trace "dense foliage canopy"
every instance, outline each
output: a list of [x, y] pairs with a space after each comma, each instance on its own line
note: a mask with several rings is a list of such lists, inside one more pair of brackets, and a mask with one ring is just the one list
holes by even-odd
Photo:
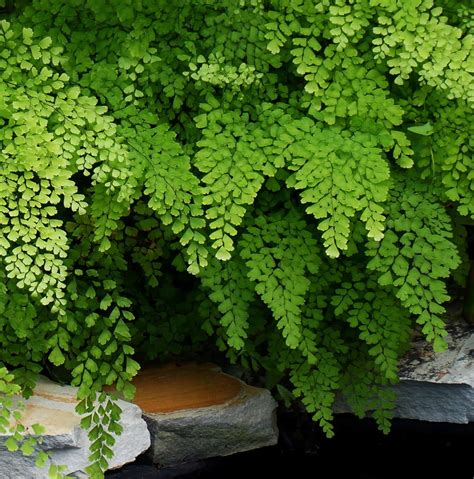
[[[127, 397], [134, 395], [130, 381], [140, 367], [136, 360], [164, 359], [196, 350], [211, 340], [233, 361], [266, 372], [269, 384], [289, 385], [330, 436], [335, 393], [341, 390], [358, 413], [371, 410], [382, 429], [387, 430], [394, 396], [384, 386], [397, 380], [397, 358], [406, 348], [416, 323], [438, 351], [444, 347], [444, 314], [450, 276], [462, 284], [465, 276], [466, 224], [474, 218], [474, 117], [474, 8], [469, 0], [51, 0], [0, 1], [0, 363], [0, 381], [5, 392], [30, 394], [38, 373], [45, 370], [79, 386], [79, 407], [93, 442], [90, 475], [99, 477], [107, 462], [120, 411], [101, 391], [112, 384]], [[94, 414], [96, 394], [101, 394], [100, 414]]]

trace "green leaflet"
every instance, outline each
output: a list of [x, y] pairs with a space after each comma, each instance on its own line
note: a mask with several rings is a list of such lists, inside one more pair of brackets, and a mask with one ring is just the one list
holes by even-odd
[[424, 136], [429, 136], [433, 134], [433, 126], [429, 122], [422, 125], [418, 125], [412, 126], [407, 128], [407, 130], [413, 133]]

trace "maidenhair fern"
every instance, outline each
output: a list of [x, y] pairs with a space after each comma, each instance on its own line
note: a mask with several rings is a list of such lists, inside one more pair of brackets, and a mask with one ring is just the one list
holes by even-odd
[[418, 326], [437, 351], [444, 348], [445, 312], [452, 276], [462, 285], [466, 270], [459, 258], [466, 258], [466, 226], [474, 217], [473, 107], [474, 93], [473, 7], [468, 0], [321, 0], [197, 0], [172, 1], [0, 0], [0, 376], [3, 392], [30, 395], [40, 372], [79, 386], [79, 411], [92, 442], [90, 476], [100, 478], [109, 458], [121, 411], [105, 390], [112, 387], [127, 398], [134, 396], [131, 380], [140, 367], [137, 361], [203, 353], [211, 340], [233, 361], [266, 372], [270, 385], [285, 381], [330, 436], [334, 399], [341, 391], [360, 416], [370, 410], [382, 429], [387, 430], [394, 398], [388, 385], [397, 380], [397, 360], [409, 345], [411, 331]]

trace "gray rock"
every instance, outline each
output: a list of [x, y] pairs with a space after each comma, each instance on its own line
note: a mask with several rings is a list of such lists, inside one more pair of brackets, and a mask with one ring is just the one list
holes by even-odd
[[467, 423], [474, 420], [474, 391], [472, 387], [464, 384], [451, 384], [435, 383], [419, 381], [403, 381], [395, 387], [397, 394], [397, 404], [394, 413], [395, 417], [409, 419], [414, 419], [432, 422], [461, 423]]
[[467, 423], [474, 420], [474, 328], [463, 322], [453, 322], [448, 325], [449, 336], [447, 337], [448, 349], [441, 353], [434, 353], [430, 345], [420, 337], [414, 341], [410, 352], [400, 363], [400, 374], [401, 382], [396, 387], [398, 397], [395, 415], [401, 418], [417, 419], [434, 422]]
[[[34, 423], [41, 423], [45, 428], [45, 432], [42, 437], [43, 441], [40, 448], [48, 452], [54, 464], [66, 465], [66, 472], [73, 477], [80, 478], [87, 477], [83, 472], [88, 463], [89, 443], [86, 432], [80, 428], [80, 418], [74, 411], [76, 403], [76, 388], [69, 386], [61, 386], [42, 377], [38, 383], [33, 396], [26, 401], [21, 422], [29, 431]], [[119, 401], [122, 412], [121, 423], [123, 427], [123, 432], [117, 439], [113, 448], [114, 456], [110, 462], [110, 469], [116, 468], [133, 461], [139, 455], [148, 449], [150, 442], [150, 436], [138, 406], [124, 401]], [[47, 478], [48, 467], [39, 470], [35, 465], [35, 455], [28, 457], [24, 456], [19, 452], [12, 453], [7, 450], [4, 444], [8, 436], [0, 436], [0, 479], [40, 479]]]
[[187, 409], [164, 413], [148, 413], [144, 410], [144, 417], [147, 422], [151, 435], [152, 446], [150, 452], [153, 462], [162, 466], [169, 466], [196, 461], [207, 457], [224, 456], [248, 450], [276, 444], [278, 437], [275, 412], [277, 404], [268, 390], [251, 387], [242, 382], [242, 388], [239, 395], [227, 403], [194, 409]]
[[[464, 423], [474, 421], [474, 327], [461, 322], [454, 322], [448, 325], [448, 349], [441, 353], [434, 353], [430, 344], [420, 337], [416, 338], [413, 343], [410, 351], [400, 364], [400, 383], [394, 387], [397, 394], [397, 400], [394, 416], [399, 418], [414, 419], [433, 422]], [[342, 400], [337, 402], [335, 412], [350, 412], [348, 405]]]

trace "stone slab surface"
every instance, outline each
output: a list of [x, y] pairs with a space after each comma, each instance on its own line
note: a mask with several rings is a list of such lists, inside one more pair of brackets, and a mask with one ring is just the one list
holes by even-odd
[[422, 337], [418, 337], [413, 341], [411, 350], [402, 360], [400, 366], [400, 376], [402, 380], [429, 382], [435, 384], [461, 384], [474, 387], [474, 326], [461, 322], [455, 322], [447, 325], [449, 334], [446, 339], [448, 344], [448, 349], [441, 353], [434, 353], [431, 346]]
[[[25, 407], [21, 422], [26, 428], [31, 430], [31, 425], [39, 423], [45, 426], [41, 448], [48, 452], [54, 463], [66, 465], [68, 474], [72, 477], [81, 478], [86, 477], [83, 471], [88, 464], [89, 444], [87, 433], [80, 428], [80, 418], [74, 411], [76, 403], [76, 388], [69, 386], [62, 386], [44, 378], [40, 378], [33, 396], [25, 401]], [[133, 461], [139, 455], [148, 449], [150, 442], [150, 436], [141, 412], [140, 408], [134, 404], [123, 401], [118, 401], [123, 411], [121, 421], [123, 432], [117, 439], [113, 448], [115, 453], [110, 462], [110, 469], [116, 468]], [[44, 479], [48, 477], [47, 468], [41, 469], [36, 468], [34, 464], [35, 456], [25, 457], [19, 452], [12, 453], [7, 450], [4, 444], [7, 436], [0, 436], [0, 479]]]
[[[400, 361], [400, 383], [395, 386], [397, 394], [397, 401], [394, 415], [398, 418], [413, 419], [434, 422], [440, 422], [464, 424], [474, 421], [474, 327], [464, 322], [453, 322], [448, 325], [447, 350], [441, 353], [434, 353], [431, 346], [421, 336], [414, 339], [411, 351]], [[335, 410], [339, 413], [350, 412], [348, 405], [342, 400], [337, 402]]]
[[136, 402], [142, 409], [150, 431], [152, 444], [149, 453], [154, 463], [160, 466], [168, 466], [192, 462], [209, 457], [222, 456], [275, 444], [278, 438], [275, 413], [277, 404], [268, 390], [252, 387], [237, 379], [223, 373], [213, 365], [173, 365], [141, 372], [135, 382], [137, 389]]
[[420, 337], [413, 341], [412, 349], [400, 363], [400, 373], [401, 383], [396, 388], [398, 395], [397, 407], [395, 412], [396, 417], [416, 419], [435, 422], [464, 423], [474, 421], [474, 327], [463, 322], [452, 322], [448, 327], [449, 336], [447, 337], [448, 349], [441, 353], [434, 353], [430, 345]]

